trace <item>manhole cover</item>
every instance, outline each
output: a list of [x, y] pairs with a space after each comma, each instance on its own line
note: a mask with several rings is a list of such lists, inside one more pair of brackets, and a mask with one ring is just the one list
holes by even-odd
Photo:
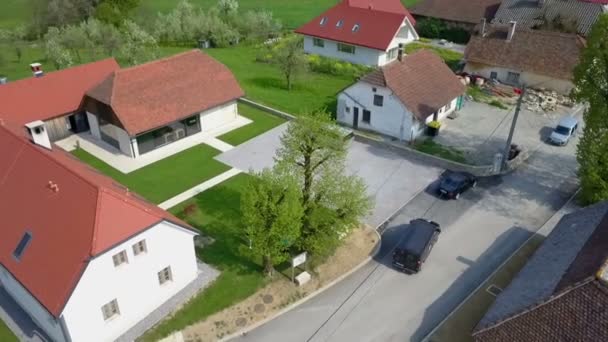
[[235, 323], [236, 323], [237, 326], [241, 327], [245, 326], [247, 322], [246, 318], [240, 317], [242, 318], [238, 318]]
[[256, 304], [254, 308], [254, 311], [257, 313], [262, 313], [265, 309], [265, 305], [263, 304]]
[[263, 301], [265, 304], [269, 304], [273, 302], [274, 299], [272, 295], [264, 295], [263, 297]]

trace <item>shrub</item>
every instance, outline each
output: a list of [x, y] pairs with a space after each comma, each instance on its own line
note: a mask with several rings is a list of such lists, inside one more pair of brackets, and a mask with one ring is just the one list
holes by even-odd
[[350, 63], [331, 58], [315, 55], [309, 55], [307, 58], [310, 70], [320, 73], [341, 76], [346, 76], [356, 78], [368, 73], [372, 68], [369, 67]]
[[470, 37], [470, 33], [462, 28], [450, 27], [444, 22], [435, 18], [425, 18], [417, 21], [416, 29], [420, 36], [435, 39], [445, 39], [460, 44], [466, 44]]
[[435, 129], [439, 129], [441, 127], [441, 123], [438, 121], [432, 121], [428, 123], [428, 127], [434, 128]]

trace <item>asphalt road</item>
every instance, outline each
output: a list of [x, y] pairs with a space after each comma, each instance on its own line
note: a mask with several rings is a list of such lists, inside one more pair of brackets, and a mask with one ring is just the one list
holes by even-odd
[[[510, 254], [559, 209], [576, 190], [576, 163], [574, 155], [575, 142], [561, 148], [540, 143], [532, 153], [528, 163], [510, 175], [480, 180], [478, 187], [468, 192], [457, 201], [438, 200], [432, 192], [433, 185], [410, 201], [389, 224], [383, 234], [383, 247], [377, 258], [327, 291], [236, 340], [245, 341], [419, 341], [436, 325]], [[409, 220], [418, 217], [424, 217], [441, 223], [443, 232], [420, 274], [410, 276], [393, 270], [390, 266], [391, 251], [404, 234]]]

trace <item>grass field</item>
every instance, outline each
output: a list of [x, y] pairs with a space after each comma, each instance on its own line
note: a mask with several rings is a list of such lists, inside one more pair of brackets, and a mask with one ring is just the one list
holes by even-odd
[[258, 47], [242, 45], [235, 47], [220, 49], [209, 49], [205, 51], [226, 65], [231, 69], [244, 89], [247, 97], [283, 111], [296, 115], [306, 112], [325, 108], [329, 111], [335, 110], [336, 104], [336, 94], [341, 90], [354, 82], [353, 78], [309, 72], [302, 75], [296, 79], [291, 91], [287, 90], [285, 80], [277, 67], [273, 65], [255, 62]]
[[238, 145], [275, 127], [285, 122], [286, 120], [255, 108], [248, 105], [239, 104], [239, 115], [247, 118], [253, 121], [252, 123], [227, 133], [218, 137], [221, 140], [234, 146]]
[[220, 152], [207, 145], [201, 144], [125, 175], [82, 149], [78, 149], [72, 152], [75, 156], [91, 166], [154, 203], [160, 203], [173, 197], [184, 191], [193, 187], [230, 169], [229, 167], [212, 158]]
[[[171, 209], [170, 211], [196, 228], [204, 235], [215, 239], [214, 243], [202, 249], [197, 250], [198, 257], [207, 263], [214, 266], [222, 272], [218, 279], [207, 289], [196, 297], [173, 316], [144, 335], [141, 340], [148, 341], [155, 341], [168, 335], [172, 332], [183, 328], [207, 317], [249, 296], [266, 283], [259, 265], [243, 254], [243, 248], [246, 248], [246, 241], [241, 220], [240, 203], [241, 192], [252, 176], [245, 174], [240, 174]], [[189, 214], [185, 214], [184, 209], [192, 205], [197, 209]]]
[[436, 142], [429, 138], [424, 139], [424, 140], [413, 145], [415, 149], [421, 152], [437, 156], [446, 159], [465, 164], [468, 163], [466, 159], [463, 152], [451, 147], [442, 145]]
[[0, 341], [5, 342], [16, 342], [20, 341], [17, 338], [12, 332], [5, 324], [1, 319], [0, 322]]

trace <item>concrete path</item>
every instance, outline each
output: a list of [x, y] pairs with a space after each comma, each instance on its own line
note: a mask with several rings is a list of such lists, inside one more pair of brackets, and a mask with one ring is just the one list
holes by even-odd
[[29, 316], [10, 296], [2, 286], [0, 286], [0, 318], [20, 341], [25, 342], [41, 342], [50, 341], [50, 339], [32, 320]]
[[206, 139], [203, 142], [218, 150], [222, 152], [225, 152], [230, 150], [234, 148], [235, 147], [218, 139], [214, 137], [210, 137]]
[[159, 203], [159, 207], [166, 210], [197, 195], [202, 192], [232, 177], [242, 172], [242, 171], [236, 168], [233, 168], [196, 186], [192, 188], [187, 190], [180, 194], [160, 204]]

